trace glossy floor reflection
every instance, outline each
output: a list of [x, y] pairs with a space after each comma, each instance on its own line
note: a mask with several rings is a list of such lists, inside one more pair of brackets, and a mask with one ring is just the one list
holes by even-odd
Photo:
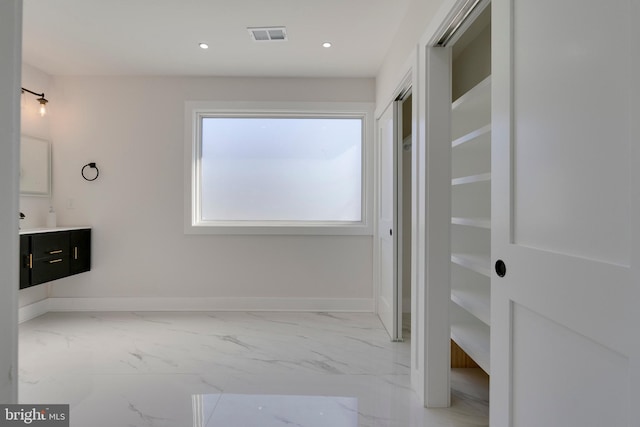
[[206, 427], [235, 425], [244, 426], [277, 427], [299, 426], [312, 427], [358, 427], [358, 416], [357, 399], [353, 398], [321, 396], [244, 395], [240, 394], [207, 394], [207, 395], [193, 395], [194, 411], [194, 427]]
[[[247, 415], [240, 401], [224, 410], [224, 422], [197, 411], [207, 407], [210, 396], [218, 396], [218, 410], [233, 402], [232, 396], [296, 396], [345, 398], [357, 405], [357, 425], [361, 427], [392, 427], [423, 426], [472, 427], [488, 425], [488, 402], [486, 376], [467, 369], [452, 372], [452, 408], [428, 410], [423, 408], [409, 385], [410, 346], [408, 342], [392, 343], [375, 315], [360, 313], [252, 313], [227, 312], [205, 313], [166, 312], [160, 313], [50, 313], [20, 325], [20, 383], [19, 394], [21, 403], [67, 403], [71, 405], [71, 427], [196, 426], [200, 415], [204, 426], [244, 427], [277, 425], [264, 420], [251, 424], [239, 417]], [[315, 425], [296, 420], [291, 426]], [[283, 406], [281, 417], [290, 421]]]

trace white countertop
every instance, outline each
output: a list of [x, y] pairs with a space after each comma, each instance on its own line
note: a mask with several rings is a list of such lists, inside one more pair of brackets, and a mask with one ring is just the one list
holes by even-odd
[[36, 228], [24, 229], [20, 229], [19, 232], [20, 235], [29, 234], [47, 233], [50, 232], [67, 231], [85, 229], [91, 229], [91, 226], [68, 226], [64, 227], [54, 227], [53, 228], [47, 227]]

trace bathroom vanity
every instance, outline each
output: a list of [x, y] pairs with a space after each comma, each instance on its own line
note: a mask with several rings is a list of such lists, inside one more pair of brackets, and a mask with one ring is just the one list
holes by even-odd
[[91, 229], [87, 227], [57, 227], [55, 228], [47, 228], [24, 230], [20, 230], [20, 289], [26, 288], [79, 273], [89, 271], [91, 267]]

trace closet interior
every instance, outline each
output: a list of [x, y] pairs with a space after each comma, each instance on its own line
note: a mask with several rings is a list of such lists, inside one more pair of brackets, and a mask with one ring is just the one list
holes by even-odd
[[490, 273], [491, 235], [491, 16], [489, 4], [453, 45], [452, 64], [451, 148], [452, 152], [451, 209], [451, 322], [452, 368], [481, 368], [486, 374], [487, 385], [490, 371], [490, 300], [491, 296]]

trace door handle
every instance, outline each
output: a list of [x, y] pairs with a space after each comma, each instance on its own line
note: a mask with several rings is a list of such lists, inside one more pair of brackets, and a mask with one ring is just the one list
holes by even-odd
[[495, 268], [496, 274], [500, 277], [504, 277], [506, 274], [506, 266], [503, 260], [499, 259], [500, 260], [497, 260], [495, 264]]
[[392, 236], [393, 235], [392, 230], [391, 228], [389, 231], [389, 235]]

